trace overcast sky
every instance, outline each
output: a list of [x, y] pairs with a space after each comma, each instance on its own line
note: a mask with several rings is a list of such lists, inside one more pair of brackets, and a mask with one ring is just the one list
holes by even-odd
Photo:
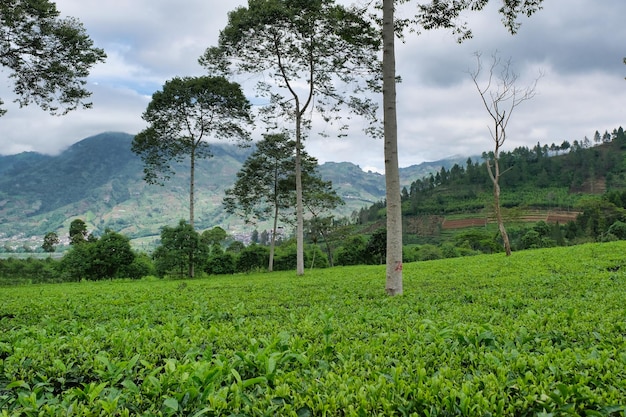
[[[626, 53], [626, 0], [544, 0], [544, 9], [530, 18], [522, 18], [519, 33], [512, 37], [502, 26], [496, 7], [499, 2], [492, 1], [487, 11], [466, 15], [475, 37], [459, 45], [451, 34], [442, 30], [406, 36], [406, 43], [397, 43], [397, 70], [403, 81], [398, 90], [399, 152], [400, 166], [406, 166], [456, 155], [477, 155], [493, 147], [488, 128], [490, 120], [468, 73], [476, 64], [474, 53], [480, 51], [487, 62], [496, 50], [505, 59], [511, 58], [513, 70], [519, 74], [518, 87], [529, 85], [542, 73], [536, 96], [516, 109], [510, 123], [505, 151], [524, 145], [547, 144], [592, 138], [595, 131], [611, 131], [621, 125], [626, 127], [626, 65], [622, 64]], [[106, 50], [108, 60], [94, 68], [88, 81], [94, 108], [60, 117], [50, 116], [33, 105], [21, 110], [11, 103], [13, 98], [6, 74], [0, 73], [0, 95], [9, 111], [0, 120], [0, 154], [12, 154], [27, 151], [55, 154], [81, 139], [106, 131], [138, 132], [146, 126], [141, 118], [152, 93], [160, 89], [165, 81], [175, 76], [203, 75], [203, 69], [196, 61], [207, 47], [216, 45], [219, 32], [226, 24], [227, 12], [246, 4], [246, 0], [57, 0], [57, 7], [63, 14], [80, 18], [96, 45]], [[313, 134], [306, 142], [307, 151], [321, 161], [350, 161], [366, 169], [383, 171], [383, 141], [366, 137], [356, 126], [347, 138], [323, 138]], [[254, 91], [250, 88], [247, 94], [253, 99]], [[400, 13], [408, 14], [411, 10], [404, 8]]]

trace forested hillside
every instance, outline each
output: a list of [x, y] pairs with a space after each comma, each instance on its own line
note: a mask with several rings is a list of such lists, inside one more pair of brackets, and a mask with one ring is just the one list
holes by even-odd
[[[164, 186], [147, 185], [143, 180], [143, 166], [139, 157], [130, 151], [131, 134], [108, 132], [85, 139], [71, 146], [59, 155], [51, 156], [30, 152], [9, 156], [0, 156], [0, 246], [19, 251], [40, 246], [43, 236], [48, 232], [57, 232], [60, 237], [66, 237], [70, 222], [77, 217], [86, 221], [91, 232], [101, 234], [108, 228], [126, 235], [135, 240], [150, 236], [156, 237], [164, 225], [174, 225], [188, 216], [188, 167], [184, 164], [173, 166], [177, 172]], [[253, 148], [240, 148], [227, 143], [212, 144], [213, 157], [199, 162], [197, 166], [197, 228], [204, 229], [219, 225], [234, 234], [250, 229], [243, 221], [224, 212], [222, 204], [225, 189], [231, 187], [235, 180], [235, 175]], [[384, 176], [373, 172], [364, 172], [356, 165], [346, 162], [328, 162], [318, 168], [324, 180], [330, 180], [345, 203], [334, 215], [345, 216], [384, 197]], [[403, 169], [404, 184], [408, 185], [416, 178], [415, 174], [433, 172], [443, 166], [449, 168], [460, 160], [453, 159], [421, 164]]]
[[[184, 164], [173, 167], [178, 173], [164, 187], [147, 185], [143, 180], [141, 159], [130, 151], [131, 135], [120, 133], [104, 133], [78, 142], [57, 156], [44, 156], [33, 153], [22, 154], [3, 158], [0, 179], [0, 235], [8, 245], [18, 237], [39, 239], [49, 231], [58, 231], [59, 236], [65, 236], [72, 218], [81, 217], [87, 222], [91, 231], [101, 233], [108, 228], [121, 232], [132, 238], [157, 235], [162, 226], [175, 223], [185, 216], [187, 201], [184, 196], [188, 189], [187, 168]], [[250, 150], [216, 144], [213, 148], [214, 157], [200, 163], [197, 184], [200, 191], [198, 200], [199, 226], [209, 227], [223, 219], [221, 200], [224, 188], [230, 185], [239, 167]]]
[[[565, 234], [571, 239], [582, 238], [599, 239], [614, 222], [626, 220], [624, 213], [626, 202], [623, 198], [626, 190], [626, 135], [621, 127], [603, 135], [596, 132], [593, 142], [588, 139], [571, 143], [565, 141], [560, 145], [543, 145], [539, 143], [533, 148], [521, 147], [500, 154], [500, 168], [503, 173], [500, 182], [502, 192], [501, 201], [508, 222], [520, 241], [525, 232], [522, 224], [541, 221], [564, 228], [569, 223], [569, 230], [562, 230], [555, 235]], [[454, 238], [453, 230], [479, 226], [489, 231], [488, 226], [493, 223], [493, 185], [484, 162], [468, 158], [465, 164], [457, 164], [416, 180], [404, 188], [402, 196], [405, 224], [406, 242], [429, 242], [440, 243]], [[380, 202], [359, 211], [359, 222], [364, 225], [379, 224], [384, 216], [384, 203]], [[553, 240], [563, 240], [562, 236]]]

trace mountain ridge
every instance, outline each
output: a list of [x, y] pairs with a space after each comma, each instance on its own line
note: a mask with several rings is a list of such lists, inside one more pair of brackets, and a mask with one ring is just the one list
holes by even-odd
[[[61, 237], [65, 236], [72, 220], [79, 217], [85, 220], [92, 231], [101, 233], [108, 228], [137, 239], [158, 236], [161, 227], [174, 224], [188, 216], [188, 176], [185, 164], [172, 164], [176, 173], [164, 186], [148, 185], [143, 180], [143, 165], [140, 158], [130, 150], [133, 135], [120, 132], [105, 132], [86, 138], [70, 146], [59, 154], [53, 156], [30, 152], [0, 157], [0, 245], [10, 245], [22, 241], [30, 242], [43, 238], [46, 232], [54, 231]], [[197, 162], [196, 222], [198, 229], [220, 226], [232, 233], [239, 232], [245, 227], [244, 222], [224, 212], [221, 202], [225, 190], [233, 185], [238, 171], [252, 149], [229, 144], [211, 143], [213, 157]], [[364, 171], [355, 164], [348, 162], [326, 162], [318, 167], [323, 179], [332, 181], [334, 187], [346, 203], [334, 215], [346, 216], [362, 207], [385, 198], [385, 180], [382, 174]], [[444, 166], [450, 167], [460, 160], [448, 160], [421, 164], [401, 169], [402, 185], [409, 185], [421, 171], [425, 175]]]

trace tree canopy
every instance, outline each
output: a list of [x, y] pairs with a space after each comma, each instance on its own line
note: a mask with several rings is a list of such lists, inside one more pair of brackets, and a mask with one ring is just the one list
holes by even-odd
[[305, 129], [311, 126], [313, 109], [327, 123], [340, 122], [339, 133], [344, 131], [346, 118], [341, 119], [339, 110], [348, 109], [376, 123], [376, 102], [363, 92], [379, 84], [380, 63], [377, 55], [380, 45], [380, 34], [363, 16], [363, 11], [336, 5], [333, 0], [248, 0], [248, 7], [240, 7], [229, 13], [227, 26], [220, 33], [218, 45], [207, 49], [199, 61], [212, 73], [224, 74], [230, 72], [262, 75], [256, 90], [269, 101], [262, 111], [269, 128], [274, 129], [285, 120], [295, 122], [295, 163], [298, 275], [304, 274], [304, 258], [301, 159]]
[[[106, 56], [103, 50], [95, 47], [81, 23], [75, 17], [61, 18], [55, 4], [47, 0], [3, 0], [0, 4], [0, 66], [7, 69], [14, 85], [15, 101], [22, 107], [32, 103], [53, 114], [64, 114], [81, 106], [85, 108], [91, 107], [91, 103], [87, 101], [91, 94], [85, 87], [90, 68], [99, 62], [103, 62]], [[0, 109], [0, 117], [7, 109]], [[4, 104], [0, 98], [0, 105]]]
[[[295, 206], [295, 150], [294, 141], [286, 134], [268, 134], [256, 144], [257, 148], [244, 163], [237, 175], [237, 179], [233, 187], [227, 190], [224, 203], [227, 212], [238, 214], [248, 222], [271, 219], [273, 223], [270, 247], [269, 270], [273, 271], [273, 254], [279, 216], [286, 222], [293, 223], [293, 211], [288, 210]], [[302, 150], [301, 158], [302, 168], [303, 204], [314, 217], [324, 211], [332, 209], [343, 202], [334, 191], [330, 182], [323, 181], [316, 172], [317, 160]]]
[[194, 228], [194, 208], [195, 160], [211, 156], [208, 139], [212, 138], [225, 139], [236, 139], [244, 142], [249, 140], [249, 134], [246, 128], [252, 121], [250, 114], [250, 103], [243, 93], [239, 84], [230, 82], [224, 77], [203, 76], [195, 77], [174, 78], [166, 82], [162, 90], [154, 93], [152, 99], [142, 117], [149, 123], [148, 127], [135, 136], [131, 149], [140, 156], [144, 163], [144, 179], [151, 184], [163, 184], [174, 172], [170, 164], [188, 158], [190, 162], [190, 204], [189, 225]]

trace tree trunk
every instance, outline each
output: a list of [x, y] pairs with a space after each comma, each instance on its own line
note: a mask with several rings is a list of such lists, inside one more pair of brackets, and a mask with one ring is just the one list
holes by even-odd
[[[504, 223], [501, 211], [499, 177], [500, 179], [499, 161], [497, 155], [494, 158], [494, 171], [493, 173], [489, 162], [487, 165], [491, 179], [493, 183], [494, 203], [494, 208], [496, 216], [496, 219], [501, 237], [503, 241], [506, 256], [511, 256], [511, 248], [509, 238]], [[497, 148], [495, 152], [498, 152]]]
[[301, 134], [301, 130], [302, 116], [300, 112], [299, 106], [297, 106], [296, 121], [296, 144], [295, 167], [296, 193], [296, 212], [297, 222], [296, 231], [297, 253], [297, 275], [300, 276], [304, 274], [304, 235], [303, 230], [304, 226], [303, 213], [303, 196], [302, 183], [301, 160], [301, 149], [302, 145]]
[[321, 233], [324, 240], [328, 257], [329, 261], [329, 266], [332, 267], [334, 266], [334, 263], [332, 255], [332, 249], [328, 240], [326, 233], [322, 230]]
[[[193, 231], [195, 230], [194, 225], [194, 202], [195, 198], [194, 194], [195, 182], [195, 148], [193, 148], [191, 152], [190, 161], [190, 197], [189, 206], [190, 214], [189, 212], [190, 225]], [[195, 274], [194, 268], [194, 264], [193, 253], [191, 253], [189, 257], [189, 277], [193, 278]]]
[[402, 261], [402, 226], [401, 199], [398, 158], [397, 134], [396, 97], [395, 50], [394, 12], [394, 0], [383, 0], [383, 96], [384, 118], [384, 146], [386, 189], [387, 223], [386, 270], [386, 291], [388, 295], [394, 296], [403, 294], [402, 270], [403, 266]]
[[[275, 205], [273, 225], [272, 234], [270, 241], [270, 247], [269, 258], [268, 271], [271, 272], [273, 271], [273, 267], [275, 247], [276, 234], [277, 230], [278, 214], [278, 202], [276, 202]], [[275, 193], [276, 196], [276, 190]]]

